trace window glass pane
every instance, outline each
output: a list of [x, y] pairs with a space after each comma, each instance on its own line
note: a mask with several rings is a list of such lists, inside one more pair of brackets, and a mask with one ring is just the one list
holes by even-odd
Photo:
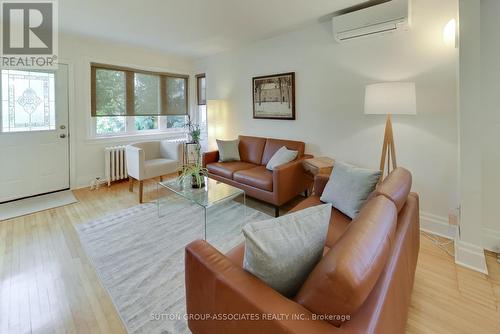
[[207, 118], [206, 105], [199, 105], [198, 108], [198, 118], [201, 131], [201, 147], [203, 152], [209, 151], [208, 150], [208, 137]]
[[186, 100], [186, 79], [180, 78], [167, 77], [167, 113], [170, 115], [179, 115], [187, 113]]
[[197, 96], [198, 101], [198, 105], [205, 105], [206, 103], [206, 82], [205, 77], [198, 77], [197, 80], [197, 84], [198, 98]]
[[135, 126], [135, 130], [140, 131], [145, 130], [149, 130], [158, 129], [158, 117], [156, 116], [135, 116], [134, 119]]
[[112, 116], [110, 117], [96, 117], [96, 134], [100, 135], [104, 135], [124, 133], [126, 130], [126, 117], [122, 116]]
[[166, 116], [167, 118], [167, 128], [183, 128], [186, 126], [187, 120], [187, 116], [183, 116], [185, 115], [181, 116]]
[[199, 106], [198, 107], [198, 113], [199, 113], [198, 117], [200, 126], [202, 127], [206, 126], [207, 122], [207, 118], [206, 105], [201, 105]]
[[125, 72], [121, 71], [104, 69], [96, 69], [96, 115], [100, 116], [105, 115], [126, 115], [126, 96]]
[[159, 76], [139, 73], [135, 73], [134, 88], [134, 93], [135, 115], [159, 115], [160, 101]]
[[55, 130], [55, 94], [54, 73], [48, 72], [9, 70], [1, 70], [2, 82], [2, 132], [34, 131]]

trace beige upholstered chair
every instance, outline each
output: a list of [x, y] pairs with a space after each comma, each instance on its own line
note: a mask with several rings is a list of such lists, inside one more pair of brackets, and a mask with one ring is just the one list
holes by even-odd
[[143, 181], [149, 179], [157, 177], [161, 179], [163, 175], [174, 173], [182, 166], [183, 158], [183, 142], [174, 142], [163, 140], [161, 141], [154, 141], [135, 143], [126, 146], [126, 160], [129, 179], [129, 191], [133, 191], [133, 187], [134, 179], [139, 181], [139, 202], [143, 203]]

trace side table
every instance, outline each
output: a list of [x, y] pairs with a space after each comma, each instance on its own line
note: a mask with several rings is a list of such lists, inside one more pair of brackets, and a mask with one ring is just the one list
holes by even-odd
[[[303, 162], [303, 167], [305, 171], [309, 174], [314, 177], [319, 174], [330, 175], [333, 169], [334, 163], [334, 159], [327, 157], [314, 157], [316, 158], [305, 159]], [[315, 189], [309, 189], [311, 194]]]

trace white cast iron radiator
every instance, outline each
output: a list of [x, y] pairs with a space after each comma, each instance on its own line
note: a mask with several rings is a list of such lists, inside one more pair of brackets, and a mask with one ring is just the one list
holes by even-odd
[[109, 187], [112, 181], [120, 180], [128, 177], [126, 165], [126, 161], [125, 156], [126, 153], [125, 146], [115, 146], [111, 147], [105, 147], [105, 177]]

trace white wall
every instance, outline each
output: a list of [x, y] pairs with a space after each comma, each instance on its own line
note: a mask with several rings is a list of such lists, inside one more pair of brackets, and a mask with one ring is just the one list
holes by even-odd
[[500, 104], [499, 85], [500, 67], [498, 60], [500, 56], [500, 43], [498, 39], [500, 8], [500, 2], [496, 0], [484, 0], [478, 1], [460, 0], [460, 106], [459, 110], [460, 122], [460, 187], [462, 210], [460, 226], [461, 232], [456, 243], [456, 261], [479, 271], [487, 272], [483, 248], [500, 253], [500, 220], [498, 216], [498, 189], [500, 189], [500, 151], [497, 146], [500, 141], [500, 114], [497, 109]]
[[[302, 140], [307, 143], [307, 151], [315, 155], [325, 155], [371, 168], [378, 168], [385, 121], [384, 116], [363, 115], [364, 86], [369, 83], [384, 81], [416, 81], [418, 116], [397, 116], [393, 118], [398, 164], [410, 169], [414, 177], [413, 190], [421, 194], [422, 217], [428, 222], [447, 224], [449, 212], [457, 208], [457, 70], [457, 50], [446, 47], [442, 40], [442, 29], [449, 19], [457, 16], [457, 0], [414, 0], [413, 30], [405, 34], [361, 40], [337, 45], [333, 39], [330, 22], [319, 23], [304, 29], [252, 44], [242, 48], [202, 59], [198, 63], [198, 71], [207, 73], [207, 94], [209, 99], [226, 99], [229, 109], [224, 128], [228, 129], [225, 136], [231, 138], [244, 134]], [[296, 121], [252, 120], [252, 76], [296, 71]]]
[[460, 173], [461, 212], [460, 233], [457, 237], [455, 251], [455, 260], [461, 264], [483, 272], [487, 270], [482, 246], [481, 233], [483, 212], [482, 207], [482, 159], [481, 130], [480, 105], [480, 10], [479, 1], [460, 0], [460, 55], [459, 76], [460, 100], [459, 111], [460, 121], [459, 125], [460, 133], [460, 157], [459, 161]]
[[498, 110], [500, 103], [500, 84], [498, 80], [500, 73], [500, 42], [497, 37], [500, 26], [500, 2], [496, 0], [460, 0], [460, 104], [459, 108], [460, 124], [460, 185], [462, 212], [460, 225], [461, 232], [456, 243], [456, 261], [479, 271], [487, 272], [483, 248], [500, 253], [500, 220], [498, 216], [498, 189], [500, 189], [500, 178], [498, 174], [500, 167], [500, 151], [497, 146], [500, 141], [500, 114]]
[[500, 82], [500, 40], [497, 35], [500, 30], [500, 0], [482, 0], [480, 14], [481, 74], [481, 84], [482, 138], [481, 142], [482, 150], [482, 183], [483, 241], [485, 248], [500, 253], [500, 221], [498, 209], [498, 202], [500, 198], [500, 178], [499, 174], [500, 168]]
[[[191, 60], [172, 56], [142, 48], [127, 46], [104, 41], [73, 36], [60, 36], [59, 47], [60, 60], [69, 61], [72, 74], [69, 81], [71, 95], [70, 110], [70, 138], [72, 146], [71, 154], [72, 158], [71, 183], [72, 188], [87, 186], [93, 178], [104, 176], [104, 147], [112, 145], [126, 144], [138, 140], [144, 140], [145, 137], [128, 138], [120, 140], [98, 139], [89, 138], [90, 114], [90, 62], [96, 62], [178, 73], [193, 74], [194, 64]], [[194, 81], [191, 77], [190, 84], [190, 101], [193, 101]]]

